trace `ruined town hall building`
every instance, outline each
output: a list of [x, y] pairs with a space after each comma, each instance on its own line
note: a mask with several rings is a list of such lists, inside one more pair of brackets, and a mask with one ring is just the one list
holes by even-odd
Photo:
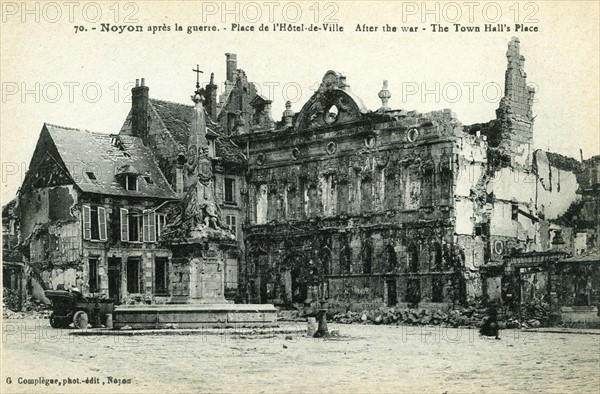
[[[288, 102], [280, 120], [273, 120], [270, 100], [258, 94], [243, 70], [237, 67], [236, 54], [226, 54], [226, 80], [220, 96], [213, 75], [202, 91], [208, 123], [206, 133], [214, 174], [214, 194], [220, 209], [220, 225], [233, 233], [237, 242], [224, 259], [226, 297], [237, 302], [271, 303], [284, 306], [301, 305], [325, 298], [331, 307], [358, 309], [371, 306], [460, 304], [480, 296], [507, 302], [521, 296], [511, 263], [528, 262], [530, 267], [597, 250], [598, 218], [599, 157], [581, 161], [533, 148], [533, 89], [528, 86], [518, 40], [513, 37], [508, 46], [505, 92], [493, 121], [464, 126], [450, 110], [421, 113], [387, 106], [391, 96], [386, 80], [378, 94], [382, 107], [369, 110], [350, 88], [351, 77], [327, 70], [317, 91], [302, 107], [294, 110]], [[43, 127], [29, 169], [17, 198], [16, 216], [20, 225], [19, 245], [33, 277], [46, 288], [78, 286], [88, 292], [107, 294], [119, 303], [168, 302], [175, 283], [183, 281], [173, 262], [173, 246], [164, 235], [179, 231], [168, 224], [183, 196], [185, 171], [194, 159], [186, 152], [193, 106], [154, 99], [143, 78], [132, 91], [132, 108], [119, 133], [102, 134], [47, 124]], [[590, 283], [552, 290], [567, 293], [587, 292], [588, 302], [598, 298], [598, 275]]]

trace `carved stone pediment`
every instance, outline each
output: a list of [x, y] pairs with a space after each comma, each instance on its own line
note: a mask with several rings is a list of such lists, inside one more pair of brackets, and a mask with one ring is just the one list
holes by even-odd
[[299, 114], [294, 128], [298, 130], [323, 127], [339, 124], [347, 123], [360, 120], [367, 110], [361, 99], [354, 95], [347, 84], [344, 76], [334, 71], [329, 70], [325, 75], [317, 91], [303, 107]]

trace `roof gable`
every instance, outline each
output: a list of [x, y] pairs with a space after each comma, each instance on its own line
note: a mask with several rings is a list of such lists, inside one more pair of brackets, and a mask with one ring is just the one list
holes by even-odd
[[27, 171], [20, 190], [24, 191], [30, 188], [47, 187], [68, 184], [75, 184], [53, 141], [46, 127], [43, 127], [37, 142]]

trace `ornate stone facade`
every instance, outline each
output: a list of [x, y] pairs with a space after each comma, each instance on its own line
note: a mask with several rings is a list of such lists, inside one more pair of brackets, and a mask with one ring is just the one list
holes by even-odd
[[[333, 70], [326, 72], [318, 89], [296, 115], [288, 102], [276, 130], [256, 128], [232, 134], [233, 142], [247, 148], [246, 264], [244, 285], [248, 301], [290, 305], [310, 304], [321, 298], [327, 298], [332, 309], [357, 309], [385, 305], [458, 304], [484, 295], [489, 281], [482, 268], [500, 264], [513, 254], [550, 250], [548, 225], [540, 214], [545, 208], [539, 205], [544, 198], [559, 200], [563, 210], [576, 199], [576, 186], [567, 186], [559, 197], [534, 192], [544, 180], [534, 170], [533, 140], [532, 89], [527, 85], [523, 58], [516, 38], [509, 43], [507, 55], [506, 90], [495, 119], [485, 124], [463, 126], [449, 109], [422, 114], [401, 109], [391, 110], [388, 103], [392, 95], [385, 80], [379, 95], [383, 106], [370, 112], [349, 87], [349, 79]], [[529, 188], [514, 184], [528, 179], [533, 183]], [[505, 287], [503, 294], [515, 292]]]

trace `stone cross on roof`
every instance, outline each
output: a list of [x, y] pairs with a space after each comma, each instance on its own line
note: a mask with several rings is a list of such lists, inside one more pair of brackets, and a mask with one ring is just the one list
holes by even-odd
[[196, 87], [198, 89], [200, 89], [200, 85], [199, 81], [200, 73], [202, 73], [204, 72], [199, 69], [199, 65], [197, 65], [197, 67], [198, 68], [191, 70], [197, 74], [197, 78]]

